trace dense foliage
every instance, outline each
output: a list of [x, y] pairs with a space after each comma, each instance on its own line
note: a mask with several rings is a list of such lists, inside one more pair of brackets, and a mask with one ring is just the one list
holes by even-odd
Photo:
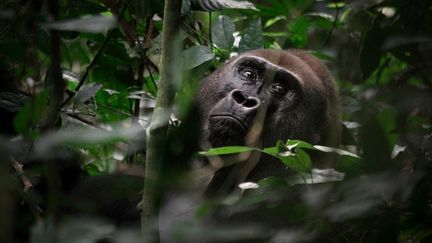
[[[279, 157], [284, 165], [298, 172], [291, 178], [268, 178], [255, 185], [244, 185], [251, 193], [227, 206], [227, 202], [212, 202], [202, 206], [197, 217], [231, 206], [231, 213], [244, 213], [252, 209], [268, 216], [269, 222], [284, 221], [282, 225], [267, 224], [210, 231], [193, 224], [179, 227], [179, 242], [192, 235], [209, 235], [221, 240], [246, 239], [280, 242], [313, 241], [317, 235], [329, 242], [430, 242], [432, 238], [432, 61], [432, 2], [427, 0], [375, 0], [367, 1], [307, 0], [231, 1], [222, 1], [221, 9], [207, 9], [200, 4], [208, 1], [183, 1], [181, 27], [177, 42], [174, 72], [178, 74], [174, 110], [170, 117], [166, 161], [161, 170], [162, 188], [172, 188], [178, 174], [188, 170], [185, 161], [195, 160], [198, 155], [198, 127], [194, 96], [200, 80], [232, 56], [245, 51], [260, 48], [288, 49], [299, 48], [306, 49], [326, 63], [339, 86], [343, 110], [343, 150], [318, 147], [299, 141], [283, 141], [271, 148], [229, 147], [199, 153], [207, 156], [256, 150]], [[32, 242], [95, 242], [114, 233], [113, 225], [97, 221], [61, 221], [54, 193], [61, 193], [55, 186], [56, 161], [64, 161], [66, 153], [79, 161], [84, 173], [91, 176], [123, 172], [143, 175], [142, 168], [145, 163], [146, 129], [149, 125], [159, 83], [163, 12], [163, 1], [149, 0], [47, 0], [27, 1], [5, 0], [0, 3], [0, 163], [0, 242], [13, 242], [21, 240], [17, 234], [28, 234]], [[46, 170], [48, 179], [47, 208], [40, 208], [30, 192], [34, 182], [25, 168], [36, 160], [48, 161]], [[328, 171], [321, 175], [311, 174], [312, 162], [306, 151], [338, 152], [342, 158], [335, 171]], [[319, 182], [330, 184], [319, 192], [309, 193], [304, 200], [290, 204], [281, 196], [291, 193], [295, 185], [313, 185]], [[110, 239], [115, 242], [139, 242], [139, 234], [118, 234]], [[31, 210], [24, 216], [19, 212], [23, 206]], [[59, 225], [61, 233], [54, 233]]]

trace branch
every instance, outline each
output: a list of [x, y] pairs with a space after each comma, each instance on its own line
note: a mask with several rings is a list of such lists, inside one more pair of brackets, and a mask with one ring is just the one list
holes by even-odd
[[[46, 80], [51, 82], [48, 88], [50, 93], [48, 106], [47, 115], [41, 126], [41, 130], [48, 130], [54, 128], [56, 122], [59, 116], [65, 88], [66, 88], [66, 82], [62, 79], [61, 63], [60, 36], [58, 30], [50, 30], [51, 58], [51, 65], [50, 69], [47, 73], [48, 77]], [[59, 10], [58, 2], [54, 0], [50, 0], [49, 3], [49, 8], [50, 14], [55, 22], [58, 18]]]
[[333, 32], [335, 28], [339, 17], [339, 13], [340, 9], [335, 0], [332, 0], [332, 1], [336, 8], [335, 18], [332, 24], [331, 28], [323, 42], [321, 49], [325, 47]]
[[145, 183], [143, 191], [143, 197], [140, 206], [142, 210], [141, 216], [142, 231], [144, 235], [148, 229], [153, 230], [154, 241], [158, 241], [158, 235], [157, 208], [156, 203], [162, 195], [158, 187], [160, 169], [163, 163], [165, 151], [164, 152], [166, 135], [175, 94], [174, 84], [177, 77], [175, 71], [174, 60], [176, 56], [175, 48], [178, 35], [181, 25], [181, 12], [182, 0], [166, 0], [164, 9], [162, 49], [161, 58], [161, 73], [155, 107], [152, 117], [152, 122], [147, 131], [148, 136], [146, 153]]

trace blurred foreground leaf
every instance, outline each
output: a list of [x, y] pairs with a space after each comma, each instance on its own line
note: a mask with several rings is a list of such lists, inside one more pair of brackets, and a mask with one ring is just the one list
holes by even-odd
[[115, 27], [117, 20], [114, 16], [91, 16], [89, 17], [84, 17], [51, 23], [44, 24], [43, 27], [50, 29], [64, 31], [74, 31], [92, 33], [97, 33], [104, 32]]

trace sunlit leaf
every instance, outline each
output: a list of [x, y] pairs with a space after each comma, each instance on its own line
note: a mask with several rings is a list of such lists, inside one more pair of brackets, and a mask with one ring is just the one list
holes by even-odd
[[265, 28], [267, 28], [273, 25], [281, 20], [286, 20], [286, 17], [284, 16], [277, 16], [275, 17], [270, 19], [265, 22], [264, 27]]
[[226, 147], [212, 148], [207, 151], [198, 153], [201, 155], [207, 156], [220, 155], [234, 154], [238, 153], [247, 152], [255, 150], [255, 148], [240, 146], [228, 146]]
[[310, 158], [308, 154], [302, 150], [300, 149], [296, 149], [295, 154], [294, 153], [282, 154], [275, 156], [280, 159], [284, 165], [290, 168], [296, 170], [294, 171], [309, 173], [312, 168], [312, 163]]
[[259, 188], [259, 185], [257, 183], [251, 182], [243, 182], [245, 183], [241, 183], [237, 186], [242, 190], [255, 189]]
[[329, 147], [318, 145], [314, 145], [313, 147], [317, 150], [324, 152], [330, 153], [328, 152], [336, 153], [343, 156], [348, 156], [356, 158], [360, 158], [359, 156], [355, 154], [348, 151], [336, 148]]

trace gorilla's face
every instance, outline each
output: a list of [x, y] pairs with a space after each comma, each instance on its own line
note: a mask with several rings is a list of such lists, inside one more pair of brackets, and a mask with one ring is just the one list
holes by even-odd
[[[329, 123], [332, 118], [329, 105], [335, 102], [336, 93], [328, 73], [318, 73], [327, 70], [317, 60], [304, 52], [294, 51], [289, 52], [284, 51], [258, 50], [243, 54], [227, 63], [205, 80], [200, 91], [199, 98], [203, 115], [204, 133], [205, 138], [213, 147], [249, 144], [247, 140], [251, 133], [258, 136], [259, 142], [264, 146], [274, 146], [277, 140], [296, 139], [304, 140], [314, 143], [323, 143], [322, 138]], [[313, 65], [320, 65], [318, 69]], [[303, 60], [308, 58], [312, 60]]]
[[[221, 78], [220, 86], [217, 88], [221, 97], [211, 109], [208, 116], [209, 141], [213, 146], [242, 145], [246, 135], [254, 123], [265, 122], [271, 124], [277, 123], [276, 120], [281, 118], [276, 114], [289, 113], [301, 99], [302, 90], [299, 84], [299, 78], [290, 71], [275, 65], [262, 58], [254, 56], [242, 56], [226, 67], [224, 74]], [[256, 119], [258, 109], [266, 110], [265, 120], [260, 120]]]

